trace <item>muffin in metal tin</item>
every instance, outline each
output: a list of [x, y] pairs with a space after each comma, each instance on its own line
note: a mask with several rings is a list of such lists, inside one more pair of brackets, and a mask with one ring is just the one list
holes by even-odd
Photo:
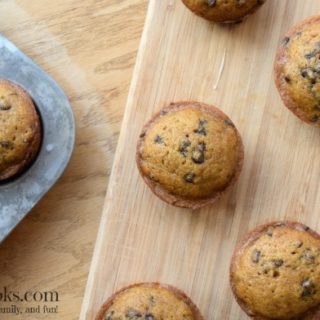
[[35, 106], [31, 98], [27, 92], [19, 86], [7, 80], [0, 80], [0, 181], [4, 181], [13, 177], [22, 172], [33, 162], [37, 155], [41, 144], [41, 122]]

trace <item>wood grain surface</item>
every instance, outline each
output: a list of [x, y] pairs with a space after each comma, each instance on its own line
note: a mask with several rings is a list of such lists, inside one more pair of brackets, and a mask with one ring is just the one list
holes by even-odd
[[[245, 232], [259, 224], [278, 219], [289, 219], [301, 221], [320, 232], [320, 217], [318, 211], [320, 203], [319, 177], [320, 169], [319, 129], [304, 124], [292, 115], [282, 104], [273, 81], [273, 62], [276, 48], [284, 32], [297, 21], [319, 12], [320, 1], [310, 0], [269, 0], [260, 11], [241, 24], [230, 26], [215, 25], [193, 15], [182, 5], [180, 0], [150, 0], [148, 15], [133, 77], [111, 176], [80, 319], [93, 319], [104, 300], [116, 290], [133, 282], [148, 281], [159, 281], [176, 286], [186, 291], [198, 305], [207, 319], [248, 319], [233, 299], [229, 285], [228, 274], [230, 258], [236, 242]], [[236, 187], [215, 205], [196, 211], [175, 208], [167, 205], [153, 195], [140, 178], [134, 161], [136, 142], [142, 126], [153, 113], [173, 101], [190, 99], [202, 101], [217, 105], [232, 118], [242, 134], [245, 147], [244, 170]], [[225, 58], [224, 70], [217, 86], [219, 71]]]
[[[19, 47], [47, 72], [55, 78], [69, 97], [75, 115], [77, 128], [76, 146], [71, 162], [62, 178], [20, 225], [13, 232], [0, 247], [0, 294], [5, 286], [12, 291], [47, 291], [54, 290], [59, 292], [59, 314], [25, 314], [17, 316], [10, 314], [0, 314], [0, 320], [27, 319], [48, 319], [67, 320], [78, 319], [105, 195], [129, 85], [146, 13], [147, 0], [88, 0], [84, 1], [64, 0], [45, 1], [41, 0], [0, 0], [0, 31]], [[38, 305], [38, 303], [14, 303], [20, 307], [29, 307]], [[0, 307], [9, 307], [13, 303], [0, 301]]]

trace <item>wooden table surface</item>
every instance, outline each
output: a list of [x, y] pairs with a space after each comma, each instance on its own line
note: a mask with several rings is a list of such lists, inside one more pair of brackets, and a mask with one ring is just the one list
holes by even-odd
[[[35, 0], [0, 0], [0, 32], [12, 41], [19, 47], [59, 83], [69, 98], [75, 115], [77, 131], [75, 150], [69, 166], [60, 180], [27, 217], [0, 246], [0, 319], [78, 319], [108, 181], [133, 68], [146, 13], [147, 0], [57, 0], [53, 1]], [[34, 313], [15, 316], [1, 312], [1, 307], [9, 307], [13, 304], [20, 307], [44, 306], [42, 302], [3, 302], [4, 287], [9, 291], [25, 292], [29, 290], [35, 292], [58, 291], [60, 302], [48, 304], [50, 306], [58, 305], [58, 314]]]

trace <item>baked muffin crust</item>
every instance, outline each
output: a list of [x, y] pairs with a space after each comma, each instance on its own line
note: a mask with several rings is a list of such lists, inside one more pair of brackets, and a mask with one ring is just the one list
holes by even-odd
[[258, 227], [248, 234], [237, 246], [232, 259], [230, 273], [231, 286], [238, 302], [245, 312], [253, 318], [262, 320], [281, 319], [319, 319], [320, 315], [319, 309], [320, 297], [320, 236], [309, 228], [297, 222], [275, 222]]
[[139, 283], [124, 288], [117, 292], [106, 301], [97, 315], [96, 320], [172, 320], [203, 320], [199, 310], [189, 297], [188, 297], [181, 291], [171, 286], [159, 284], [160, 283]]
[[232, 23], [241, 22], [247, 15], [251, 14], [257, 10], [266, 0], [182, 0], [185, 5], [192, 11], [196, 14], [205, 18], [212, 21], [223, 23]]
[[32, 100], [26, 91], [19, 86], [7, 80], [0, 80], [0, 182], [12, 177], [26, 169], [35, 158], [39, 150], [41, 139], [41, 127], [40, 120]]
[[275, 61], [275, 80], [282, 99], [285, 105], [297, 116], [302, 120], [315, 126], [320, 127], [320, 16], [310, 18], [293, 27], [285, 36], [282, 40], [280, 47], [278, 49]]
[[243, 156], [243, 146], [239, 133], [229, 118], [215, 107], [195, 102], [180, 102], [172, 104], [153, 117], [145, 126], [138, 142], [137, 151], [137, 162], [141, 175], [155, 194], [168, 203], [183, 207], [198, 208], [212, 202], [236, 180], [242, 168]]

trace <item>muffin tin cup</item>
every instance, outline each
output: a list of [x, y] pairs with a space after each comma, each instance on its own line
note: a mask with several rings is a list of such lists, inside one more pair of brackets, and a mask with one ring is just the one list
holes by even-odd
[[36, 159], [33, 163], [26, 171], [14, 178], [0, 184], [0, 242], [2, 242], [13, 229], [40, 200], [59, 178], [68, 164], [74, 147], [75, 137], [75, 125], [74, 118], [71, 107], [67, 98], [56, 82], [23, 53], [13, 44], [0, 34], [0, 78], [9, 80], [19, 85], [27, 91], [32, 98], [36, 106], [42, 122], [42, 141], [40, 150]]

